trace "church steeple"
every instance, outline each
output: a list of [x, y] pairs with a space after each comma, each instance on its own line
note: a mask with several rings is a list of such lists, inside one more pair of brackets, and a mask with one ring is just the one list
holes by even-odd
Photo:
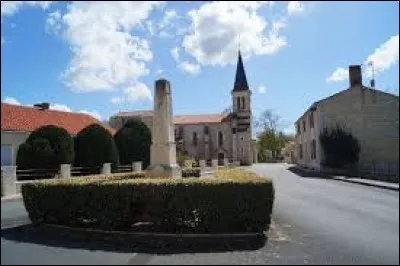
[[240, 50], [239, 49], [237, 66], [235, 80], [233, 91], [242, 91], [249, 90], [249, 89], [245, 72], [241, 54]]

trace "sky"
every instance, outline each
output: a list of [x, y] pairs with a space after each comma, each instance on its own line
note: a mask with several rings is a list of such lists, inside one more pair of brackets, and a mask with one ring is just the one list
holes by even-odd
[[252, 93], [252, 111], [255, 118], [268, 108], [281, 117], [282, 127], [285, 132], [294, 132], [293, 124], [312, 103], [349, 87], [347, 67], [354, 64], [362, 64], [364, 85], [370, 83], [373, 64], [377, 89], [399, 95], [399, 2], [332, 2], [273, 1], [241, 2], [202, 2], [192, 1], [170, 2], [65, 2], [41, 1], [1, 1], [1, 101], [24, 105], [31, 105], [41, 102], [49, 102], [52, 109], [88, 113], [104, 121], [120, 111], [148, 110], [153, 108], [154, 82], [163, 77], [172, 83], [173, 113], [177, 115], [219, 113], [231, 105], [231, 92], [234, 80], [239, 46], [242, 54], [248, 82]]

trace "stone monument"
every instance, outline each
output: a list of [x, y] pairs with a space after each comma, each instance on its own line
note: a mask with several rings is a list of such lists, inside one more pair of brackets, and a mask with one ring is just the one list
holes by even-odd
[[150, 159], [150, 166], [146, 169], [149, 175], [163, 177], [181, 177], [181, 170], [176, 161], [176, 149], [172, 111], [172, 102], [170, 82], [164, 79], [160, 79], [155, 82], [154, 103], [154, 107], [152, 131], [152, 141]]

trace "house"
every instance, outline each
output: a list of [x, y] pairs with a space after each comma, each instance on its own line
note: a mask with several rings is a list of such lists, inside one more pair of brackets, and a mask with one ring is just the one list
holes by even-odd
[[398, 170], [399, 160], [399, 97], [395, 95], [380, 91], [374, 88], [369, 87], [362, 85], [362, 73], [360, 65], [353, 65], [349, 67], [349, 80], [350, 84], [348, 88], [322, 100], [313, 103], [301, 117], [294, 123], [297, 130], [296, 137], [296, 159], [298, 165], [314, 169], [321, 170], [324, 157], [322, 148], [319, 140], [319, 136], [324, 127], [333, 127], [337, 124], [341, 125], [345, 130], [351, 133], [358, 139], [361, 149], [359, 156], [358, 168], [371, 168], [377, 165], [394, 165]]
[[[16, 157], [19, 145], [25, 142], [31, 132], [42, 126], [49, 125], [53, 125], [61, 127], [65, 129], [73, 136], [77, 134], [82, 129], [92, 124], [101, 124], [101, 122], [89, 115], [81, 113], [65, 112], [63, 111], [49, 110], [49, 103], [39, 104], [32, 107], [1, 103], [1, 166], [6, 165], [15, 165], [16, 161]], [[114, 135], [115, 130], [106, 125], [102, 125]]]
[[[197, 160], [206, 160], [217, 159], [222, 162], [225, 157], [231, 161], [240, 161], [241, 164], [246, 165], [252, 164], [255, 160], [257, 150], [251, 139], [252, 120], [251, 115], [251, 91], [248, 85], [244, 67], [240, 51], [239, 52], [235, 79], [233, 89], [231, 90], [233, 111], [229, 113], [185, 115], [177, 115], [173, 117], [173, 121], [175, 129], [175, 140], [177, 148], [185, 152], [190, 156]], [[132, 112], [121, 112], [111, 117], [109, 123], [113, 128], [118, 129], [122, 127], [128, 120], [136, 118], [144, 122], [151, 131], [153, 122], [153, 111], [134, 111]]]

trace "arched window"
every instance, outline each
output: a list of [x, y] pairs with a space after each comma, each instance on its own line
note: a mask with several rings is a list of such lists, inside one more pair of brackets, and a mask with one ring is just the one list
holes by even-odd
[[241, 108], [240, 101], [240, 97], [238, 97], [236, 98], [237, 102], [237, 110], [240, 110]]
[[245, 110], [246, 109], [245, 98], [246, 97], [242, 97], [242, 109]]
[[197, 133], [195, 132], [193, 132], [193, 137], [192, 142], [194, 146], [197, 146], [198, 142], [197, 137]]
[[220, 131], [219, 130], [218, 137], [218, 142], [219, 146], [223, 146], [223, 133]]

